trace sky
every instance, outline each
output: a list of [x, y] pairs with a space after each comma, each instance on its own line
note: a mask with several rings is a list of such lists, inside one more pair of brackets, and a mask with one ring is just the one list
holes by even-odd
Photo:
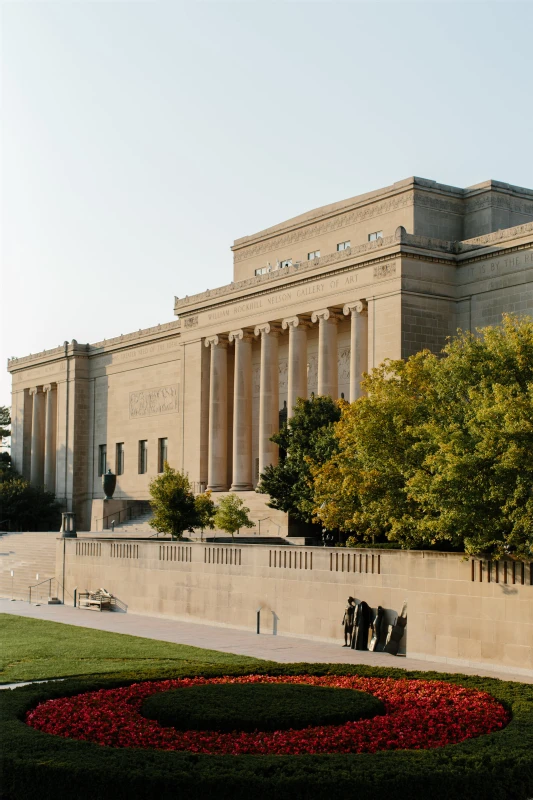
[[0, 220], [1, 301], [0, 404], [10, 404], [10, 382], [5, 359], [57, 346], [65, 341], [93, 342], [172, 320], [174, 295], [182, 297], [232, 281], [231, 243], [236, 239], [316, 207], [379, 188], [415, 175], [464, 188], [490, 178], [533, 188], [533, 103], [531, 99], [533, 2], [208, 2], [44, 1], [4, 0], [1, 6], [1, 199]]

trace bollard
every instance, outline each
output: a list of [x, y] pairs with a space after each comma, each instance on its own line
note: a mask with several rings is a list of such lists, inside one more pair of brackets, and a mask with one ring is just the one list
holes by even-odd
[[73, 603], [75, 609], [77, 606], [77, 587], [75, 587], [73, 591]]
[[260, 632], [260, 616], [261, 608], [263, 607], [259, 607], [256, 611], [256, 632], [259, 636]]

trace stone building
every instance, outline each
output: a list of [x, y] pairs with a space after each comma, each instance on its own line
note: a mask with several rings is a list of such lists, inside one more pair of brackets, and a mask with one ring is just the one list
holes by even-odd
[[311, 211], [233, 243], [234, 279], [231, 284], [174, 301], [176, 321], [92, 344], [66, 343], [61, 347], [8, 361], [13, 383], [12, 410], [12, 454], [16, 468], [32, 481], [53, 491], [69, 510], [77, 511], [79, 529], [94, 529], [95, 520], [104, 516], [101, 474], [110, 467], [117, 474], [116, 507], [148, 499], [148, 481], [161, 470], [164, 459], [187, 472], [196, 489], [252, 491], [264, 466], [277, 460], [276, 447], [269, 441], [285, 408], [290, 415], [295, 398], [315, 392], [353, 400], [359, 396], [361, 375], [387, 358], [403, 358], [425, 347], [437, 352], [457, 328], [470, 329], [500, 322], [503, 311], [533, 314], [533, 191], [493, 181], [462, 189], [412, 177], [382, 189]]

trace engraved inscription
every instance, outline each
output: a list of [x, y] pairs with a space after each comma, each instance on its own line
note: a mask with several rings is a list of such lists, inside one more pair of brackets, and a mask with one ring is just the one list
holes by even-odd
[[137, 418], [163, 414], [173, 413], [178, 411], [178, 389], [176, 385], [162, 387], [131, 392], [129, 398], [129, 416], [133, 419]]

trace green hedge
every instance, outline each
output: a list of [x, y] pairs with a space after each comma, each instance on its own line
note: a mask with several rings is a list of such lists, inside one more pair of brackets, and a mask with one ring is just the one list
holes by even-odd
[[394, 751], [355, 755], [279, 756], [212, 756], [173, 752], [110, 748], [44, 734], [25, 725], [23, 721], [27, 711], [43, 700], [103, 688], [112, 688], [143, 679], [192, 676], [195, 669], [148, 671], [118, 676], [85, 678], [18, 688], [0, 693], [1, 717], [2, 787], [4, 800], [54, 800], [58, 798], [111, 797], [115, 800], [164, 800], [212, 798], [219, 800], [266, 800], [275, 795], [277, 800], [330, 800], [333, 793], [364, 800], [388, 800], [393, 796], [408, 800], [525, 800], [533, 795], [533, 686], [478, 677], [345, 665], [267, 664], [257, 669], [202, 669], [206, 677], [227, 674], [265, 673], [274, 674], [341, 674], [399, 678], [403, 677], [442, 680], [489, 692], [513, 712], [513, 719], [504, 730], [455, 745], [423, 751]]
[[223, 732], [244, 731], [269, 731], [305, 728], [312, 725], [338, 725], [351, 720], [373, 717], [386, 712], [383, 703], [373, 695], [353, 690], [290, 684], [212, 684], [188, 687], [155, 694], [145, 699], [141, 708], [141, 715], [165, 725], [181, 730], [214, 730]]

